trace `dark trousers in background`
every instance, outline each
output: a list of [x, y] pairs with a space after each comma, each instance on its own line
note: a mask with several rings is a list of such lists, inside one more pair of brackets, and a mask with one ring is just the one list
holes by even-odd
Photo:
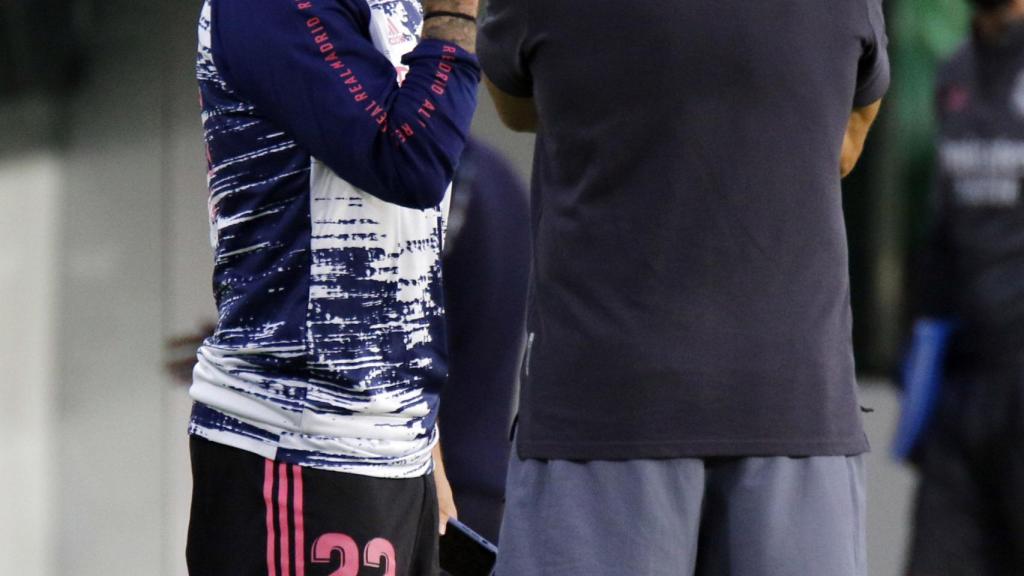
[[938, 410], [916, 456], [920, 475], [908, 572], [909, 576], [1024, 576], [1024, 364], [952, 375], [947, 379]]

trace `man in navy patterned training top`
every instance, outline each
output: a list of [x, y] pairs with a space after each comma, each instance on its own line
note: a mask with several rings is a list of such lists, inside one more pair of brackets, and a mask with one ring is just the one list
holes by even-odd
[[479, 56], [507, 124], [537, 133], [533, 191], [533, 273], [516, 454], [511, 461], [497, 576], [611, 575], [676, 576], [865, 576], [863, 454], [868, 449], [857, 401], [851, 338], [847, 249], [839, 177], [852, 169], [889, 81], [881, 0], [648, 0], [628, 3], [579, 0], [491, 0], [480, 30]]
[[215, 250], [214, 291], [220, 315], [215, 332], [199, 350], [191, 391], [195, 404], [190, 426], [194, 487], [187, 555], [192, 576], [293, 576], [366, 573], [417, 576], [437, 573], [437, 533], [454, 509], [437, 450], [437, 397], [447, 372], [440, 263], [448, 190], [474, 112], [479, 70], [474, 54], [476, 0], [207, 0], [200, 19], [198, 73], [209, 166], [211, 240]]

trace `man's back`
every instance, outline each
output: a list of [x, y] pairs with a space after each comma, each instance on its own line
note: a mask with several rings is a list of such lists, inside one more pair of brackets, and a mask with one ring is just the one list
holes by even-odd
[[534, 97], [539, 118], [534, 187], [535, 274], [519, 448], [522, 457], [600, 459], [721, 455], [818, 455], [859, 453], [866, 448], [855, 398], [846, 242], [841, 207], [839, 158], [851, 109], [878, 101], [888, 84], [881, 5], [875, 0], [810, 0], [642, 2], [623, 5], [565, 0], [552, 0], [515, 7], [496, 5], [485, 23], [479, 52], [491, 80], [507, 94]]

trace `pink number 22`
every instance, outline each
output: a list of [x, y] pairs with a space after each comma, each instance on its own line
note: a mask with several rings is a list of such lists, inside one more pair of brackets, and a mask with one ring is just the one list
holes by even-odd
[[[340, 560], [340, 566], [329, 576], [358, 576], [360, 565], [360, 558], [358, 546], [354, 539], [347, 535], [338, 533], [329, 533], [321, 536], [315, 540], [312, 549], [312, 563], [323, 564], [332, 562], [335, 552], [337, 552]], [[367, 567], [386, 567], [383, 576], [396, 576], [395, 550], [393, 545], [387, 540], [382, 538], [375, 538], [365, 546], [363, 562]]]

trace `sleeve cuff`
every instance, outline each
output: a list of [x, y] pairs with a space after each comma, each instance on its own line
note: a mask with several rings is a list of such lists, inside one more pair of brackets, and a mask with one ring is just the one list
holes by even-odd
[[506, 55], [481, 37], [478, 41], [478, 51], [484, 72], [491, 83], [503, 92], [511, 96], [522, 98], [533, 98], [533, 89], [532, 82], [527, 78], [523, 78], [521, 74], [517, 74], [515, 66], [505, 60]]
[[533, 94], [532, 85], [527, 83], [517, 82], [509, 78], [499, 75], [493, 75], [488, 73], [485, 68], [485, 72], [489, 81], [495, 86], [503, 92], [511, 96], [521, 98], [532, 98]]
[[853, 104], [854, 108], [863, 108], [880, 100], [886, 93], [889, 87], [890, 81], [890, 70], [887, 64], [878, 68], [868, 81], [859, 86], [855, 93]]

